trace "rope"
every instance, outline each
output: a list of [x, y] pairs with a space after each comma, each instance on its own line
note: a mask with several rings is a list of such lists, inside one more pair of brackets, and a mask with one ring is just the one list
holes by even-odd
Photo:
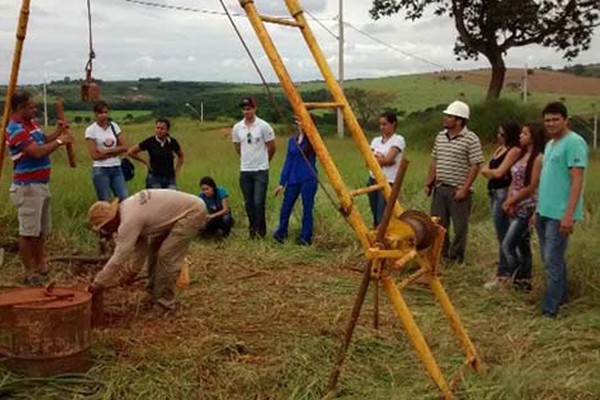
[[[269, 101], [272, 103], [284, 124], [287, 132], [291, 132], [291, 127], [284, 115], [278, 103], [271, 93], [269, 86], [262, 72], [239, 30], [228, 9], [223, 0], [219, 0], [231, 24], [242, 44], [246, 52], [255, 68], [268, 95]], [[339, 208], [337, 203], [327, 189], [322, 181], [320, 180], [316, 169], [312, 167], [311, 163], [298, 142], [294, 140], [294, 142], [308, 167], [313, 175], [317, 180], [317, 182], [328, 199], [333, 206], [345, 219], [346, 217], [345, 213]], [[307, 135], [305, 133], [305, 139], [310, 141]]]
[[95, 59], [95, 53], [93, 49], [92, 27], [91, 6], [91, 0], [87, 0], [88, 27], [89, 53], [88, 60], [85, 67], [85, 71], [89, 73], [89, 75], [85, 77], [88, 81], [91, 77], [92, 65], [93, 59]]

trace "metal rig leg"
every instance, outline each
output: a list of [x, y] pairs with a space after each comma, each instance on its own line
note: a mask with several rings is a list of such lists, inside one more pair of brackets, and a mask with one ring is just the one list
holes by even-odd
[[362, 281], [348, 322], [342, 343], [338, 351], [336, 363], [330, 375], [328, 386], [328, 391], [333, 391], [335, 388], [340, 375], [342, 366], [346, 357], [347, 351], [355, 329], [360, 313], [363, 304], [366, 296], [371, 278], [371, 262], [365, 268]]
[[409, 309], [400, 292], [392, 280], [389, 277], [385, 276], [380, 279], [392, 303], [399, 319], [402, 323], [409, 339], [430, 376], [441, 391], [445, 399], [455, 399], [423, 335], [417, 326], [415, 321]]

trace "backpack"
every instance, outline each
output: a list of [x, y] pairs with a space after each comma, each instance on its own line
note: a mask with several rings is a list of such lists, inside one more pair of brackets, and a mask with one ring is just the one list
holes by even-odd
[[[135, 167], [133, 163], [126, 157], [125, 157], [121, 159], [121, 166], [122, 172], [124, 176], [125, 181], [128, 182], [134, 178], [135, 174]], [[112, 122], [109, 122], [110, 127], [116, 140], [118, 141], [118, 138]]]

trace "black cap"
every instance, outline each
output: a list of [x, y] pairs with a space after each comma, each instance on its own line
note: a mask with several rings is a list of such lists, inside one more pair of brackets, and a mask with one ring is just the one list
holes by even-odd
[[240, 101], [239, 106], [243, 108], [244, 107], [250, 107], [255, 108], [256, 106], [256, 101], [254, 98], [250, 97], [245, 97]]

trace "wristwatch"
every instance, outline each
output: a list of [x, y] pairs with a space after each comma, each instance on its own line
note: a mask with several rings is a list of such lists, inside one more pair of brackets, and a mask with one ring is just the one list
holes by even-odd
[[56, 139], [56, 141], [59, 145], [59, 146], [64, 144], [64, 142], [62, 140], [58, 139]]

